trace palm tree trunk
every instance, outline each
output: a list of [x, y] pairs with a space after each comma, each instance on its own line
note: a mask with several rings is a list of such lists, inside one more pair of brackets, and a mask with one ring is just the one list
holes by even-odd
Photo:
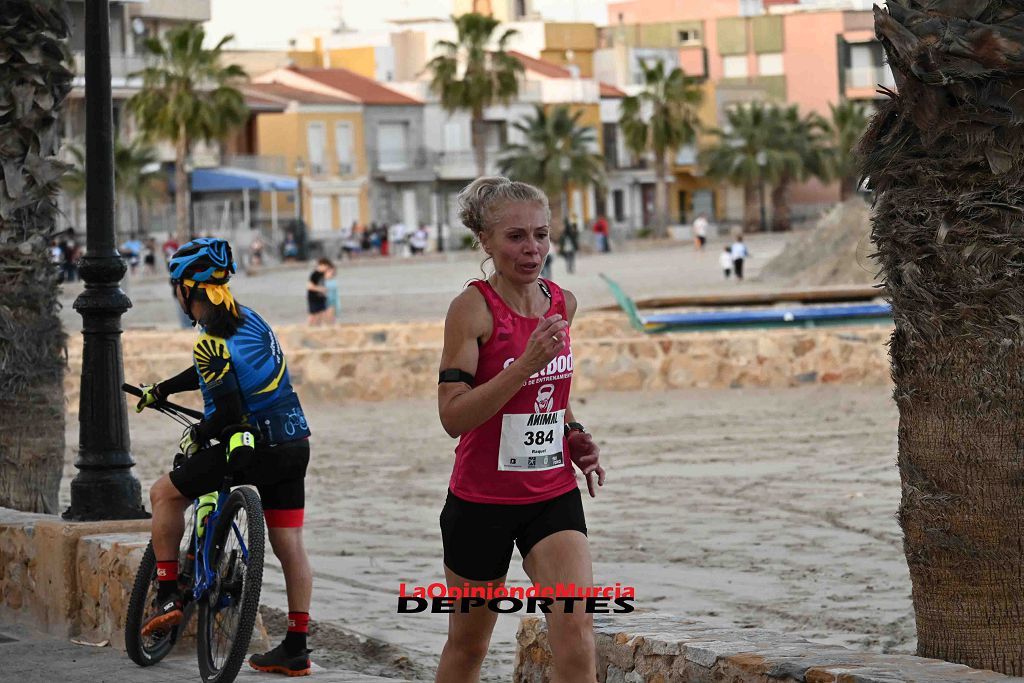
[[471, 122], [471, 136], [472, 144], [477, 171], [477, 176], [482, 177], [487, 175], [486, 127], [482, 112], [473, 112], [473, 116]]
[[654, 235], [657, 237], [667, 237], [668, 215], [668, 184], [666, 162], [666, 156], [664, 152], [655, 152], [655, 162], [657, 174], [657, 178], [655, 198], [655, 216]]
[[190, 188], [188, 174], [185, 167], [188, 150], [188, 142], [183, 125], [179, 132], [179, 137], [176, 143], [175, 178], [175, 200], [177, 235], [178, 242], [183, 244], [191, 239], [191, 234], [189, 218]]
[[787, 179], [781, 181], [773, 187], [771, 192], [772, 210], [772, 214], [771, 231], [789, 231], [791, 228], [791, 208], [788, 199], [789, 180]]
[[[899, 411], [898, 458], [902, 489], [899, 517], [912, 588], [919, 654], [1018, 676], [1024, 675], [1024, 651], [1020, 646], [1024, 625], [1024, 481], [1021, 476], [1021, 446], [1024, 442], [1024, 343], [1020, 315], [1024, 286], [1019, 255], [1024, 247], [1017, 208], [1023, 202], [1020, 161], [1021, 134], [1012, 115], [988, 116], [997, 106], [989, 103], [1024, 86], [1019, 70], [972, 73], [972, 66], [946, 70], [946, 55], [959, 45], [956, 59], [986, 65], [1011, 63], [1020, 48], [1011, 29], [1024, 17], [1018, 5], [967, 4], [942, 0], [926, 4], [913, 0], [875, 10], [875, 25], [896, 79], [895, 93], [878, 110], [860, 144], [875, 198], [872, 234], [894, 315], [895, 329], [889, 346], [895, 399]], [[907, 9], [927, 11], [929, 20], [920, 23]], [[928, 60], [918, 59], [932, 46], [938, 51]]]
[[6, 3], [4, 21], [0, 23], [0, 45], [8, 47], [0, 74], [0, 91], [22, 90], [15, 99], [27, 105], [5, 109], [4, 131], [8, 140], [33, 142], [0, 145], [0, 168], [6, 182], [0, 197], [0, 408], [0, 507], [47, 513], [57, 513], [59, 486], [64, 461], [64, 378], [66, 336], [61, 326], [57, 270], [49, 261], [48, 242], [56, 227], [58, 183], [66, 168], [56, 157], [61, 137], [61, 110], [74, 76], [67, 68], [67, 30], [69, 23], [66, 3]]
[[841, 177], [839, 181], [839, 194], [840, 202], [845, 202], [849, 197], [851, 193], [852, 182], [850, 178], [846, 177]]
[[552, 244], [552, 249], [557, 244], [561, 237], [564, 226], [563, 198], [564, 192], [560, 191], [547, 194], [551, 216], [549, 226], [550, 243]]
[[744, 199], [743, 230], [744, 233], [757, 232], [759, 229], [759, 191], [756, 183], [748, 183], [743, 187]]

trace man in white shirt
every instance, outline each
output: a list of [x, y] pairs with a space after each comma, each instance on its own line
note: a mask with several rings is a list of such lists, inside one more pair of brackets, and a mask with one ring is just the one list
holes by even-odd
[[411, 236], [409, 241], [411, 250], [413, 255], [422, 254], [424, 253], [428, 244], [428, 233], [424, 225], [421, 225]]
[[749, 255], [748, 249], [744, 243], [742, 235], [739, 235], [731, 246], [730, 249], [734, 270], [737, 280], [743, 280], [743, 269], [744, 261]]

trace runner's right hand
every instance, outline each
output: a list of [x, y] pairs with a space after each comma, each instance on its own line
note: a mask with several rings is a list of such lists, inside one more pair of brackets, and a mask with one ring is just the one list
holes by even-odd
[[159, 399], [155, 383], [148, 385], [143, 385], [140, 387], [143, 393], [136, 406], [136, 412], [141, 413], [143, 409], [157, 402]]
[[547, 366], [564, 349], [566, 336], [565, 332], [570, 324], [558, 314], [546, 318], [542, 318], [528, 340], [526, 348], [519, 360], [523, 365], [532, 374]]

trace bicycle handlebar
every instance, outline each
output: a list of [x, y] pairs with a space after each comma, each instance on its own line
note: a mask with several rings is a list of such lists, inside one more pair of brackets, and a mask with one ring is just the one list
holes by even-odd
[[[153, 404], [156, 407], [165, 407], [197, 420], [202, 420], [204, 416], [202, 412], [187, 408], [162, 399]], [[141, 389], [125, 382], [122, 386], [122, 390], [131, 395], [141, 398], [144, 395]]]

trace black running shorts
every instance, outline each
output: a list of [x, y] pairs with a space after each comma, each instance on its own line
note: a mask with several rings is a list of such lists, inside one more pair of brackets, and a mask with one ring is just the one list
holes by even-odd
[[[268, 526], [301, 526], [304, 506], [304, 480], [310, 455], [309, 439], [303, 439], [273, 446], [258, 445], [249, 465], [234, 476], [233, 483], [254, 485], [258, 490], [267, 519]], [[171, 482], [184, 497], [192, 499], [219, 489], [228, 470], [224, 445], [218, 444], [199, 451], [179, 467], [170, 472]]]
[[580, 489], [575, 489], [550, 500], [520, 505], [474, 503], [459, 498], [449, 491], [440, 519], [445, 565], [462, 578], [477, 581], [489, 581], [505, 576], [509, 569], [514, 545], [518, 546], [521, 556], [525, 559], [532, 548], [542, 539], [559, 531], [574, 530], [587, 534]]

